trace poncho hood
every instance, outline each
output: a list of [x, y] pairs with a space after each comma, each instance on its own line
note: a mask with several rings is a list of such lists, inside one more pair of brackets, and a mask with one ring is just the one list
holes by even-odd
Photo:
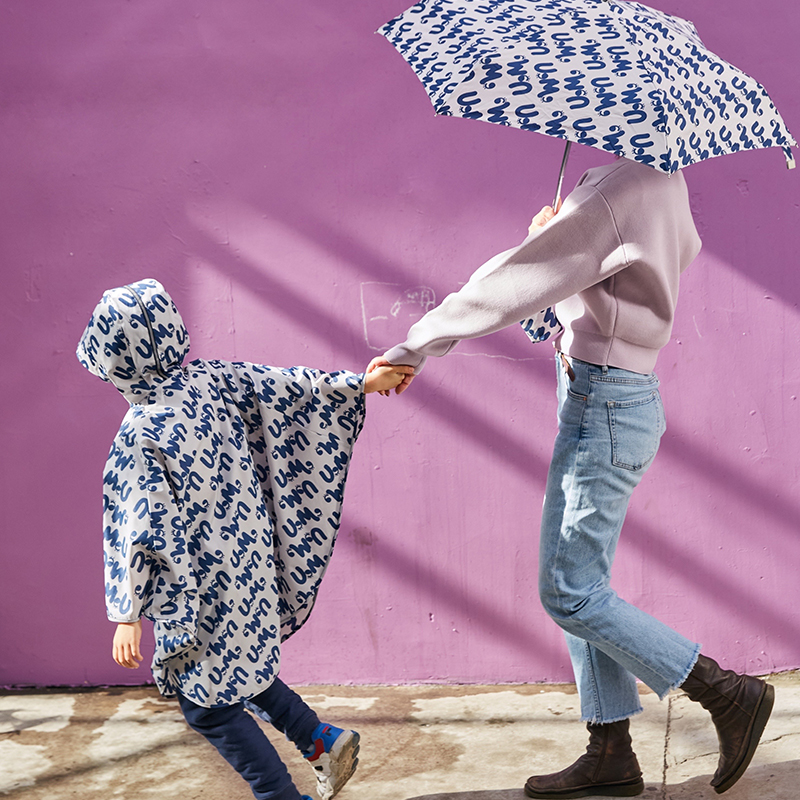
[[180, 314], [165, 288], [156, 279], [146, 279], [106, 291], [95, 309], [77, 347], [77, 356], [83, 366], [103, 380], [110, 382], [132, 403], [143, 402], [145, 397], [174, 370], [180, 368], [189, 348], [189, 336]]

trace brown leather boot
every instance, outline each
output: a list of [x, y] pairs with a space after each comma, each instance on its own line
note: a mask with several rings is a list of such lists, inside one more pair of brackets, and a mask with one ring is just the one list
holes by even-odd
[[590, 723], [586, 726], [591, 737], [586, 752], [574, 764], [558, 773], [528, 778], [525, 788], [526, 796], [533, 798], [577, 798], [591, 796], [629, 797], [641, 794], [645, 788], [636, 754], [632, 750], [628, 719], [614, 723], [595, 725]]
[[718, 794], [732, 787], [742, 775], [751, 761], [772, 710], [774, 702], [774, 688], [760, 679], [722, 669], [713, 659], [700, 655], [695, 666], [681, 687], [691, 700], [698, 702], [710, 712], [718, 736], [720, 753], [718, 767], [710, 783]]

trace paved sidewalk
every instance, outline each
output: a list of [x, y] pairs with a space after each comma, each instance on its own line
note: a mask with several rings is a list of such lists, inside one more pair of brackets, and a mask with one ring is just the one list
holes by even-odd
[[[588, 735], [578, 720], [577, 696], [572, 686], [501, 686], [305, 687], [298, 690], [326, 721], [355, 728], [362, 734], [360, 769], [338, 797], [348, 800], [523, 800], [522, 786], [529, 775], [562, 769], [583, 751]], [[175, 702], [161, 699], [153, 688], [116, 688], [77, 692], [0, 694], [0, 796], [23, 800], [112, 800], [250, 800], [251, 792], [205, 741], [186, 727]], [[654, 800], [700, 800], [717, 796], [708, 783], [716, 765], [716, 736], [706, 713], [677, 692], [661, 703], [647, 691], [643, 695], [644, 713], [632, 721], [632, 733], [647, 785], [642, 797]], [[770, 677], [776, 688], [776, 707], [751, 767], [739, 783], [724, 796], [730, 800], [795, 800], [800, 794], [800, 672]], [[314, 775], [291, 746], [271, 728], [268, 733], [289, 767], [301, 792], [313, 795]]]

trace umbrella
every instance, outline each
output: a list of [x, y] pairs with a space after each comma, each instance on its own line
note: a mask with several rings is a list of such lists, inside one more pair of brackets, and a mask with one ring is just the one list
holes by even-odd
[[[571, 142], [584, 144], [651, 166], [668, 174], [705, 159], [749, 149], [782, 147], [788, 168], [796, 166], [791, 147], [797, 145], [765, 89], [759, 83], [706, 48], [692, 23], [629, 0], [422, 0], [379, 29], [408, 62], [424, 86], [437, 114], [482, 120], [567, 140], [552, 207], [557, 207]], [[521, 324], [533, 342], [545, 341], [561, 327], [550, 307]]]
[[782, 147], [789, 167], [796, 165], [791, 149], [796, 143], [764, 88], [752, 78], [706, 49], [692, 23], [634, 2], [610, 0], [423, 0], [379, 29], [411, 65], [426, 90], [437, 114], [477, 119], [568, 140], [554, 205], [558, 199], [570, 141], [584, 144], [649, 165], [670, 174], [683, 167], [716, 156], [757, 148]]

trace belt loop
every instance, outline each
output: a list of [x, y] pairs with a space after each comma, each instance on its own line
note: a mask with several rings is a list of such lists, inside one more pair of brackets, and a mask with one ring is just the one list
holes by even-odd
[[602, 374], [607, 376], [609, 369], [608, 365], [602, 365], [601, 370], [602, 368]]
[[559, 355], [561, 359], [564, 368], [569, 378], [570, 382], [574, 382], [576, 377], [573, 369], [567, 358], [563, 352], [559, 351]]

